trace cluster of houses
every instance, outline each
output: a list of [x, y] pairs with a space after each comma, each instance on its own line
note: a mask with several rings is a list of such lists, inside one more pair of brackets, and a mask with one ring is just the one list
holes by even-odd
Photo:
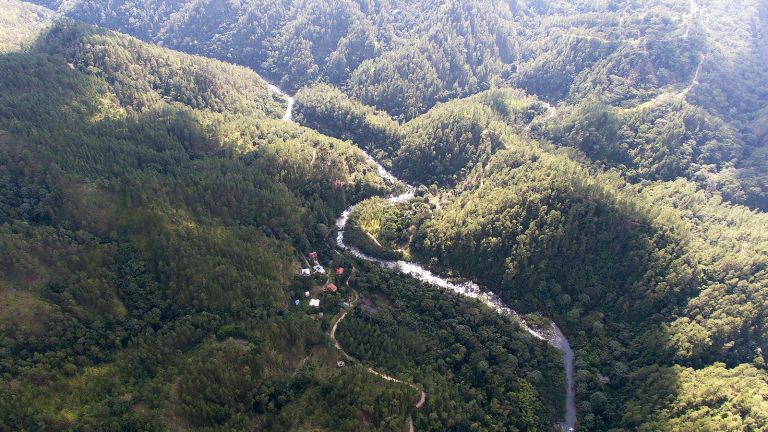
[[309, 258], [314, 265], [310, 268], [302, 268], [300, 271], [300, 275], [306, 277], [311, 276], [313, 269], [315, 273], [322, 275], [326, 275], [326, 270], [319, 264], [318, 259], [318, 253], [313, 251], [309, 253]]
[[[324, 275], [328, 274], [324, 267], [319, 264], [318, 257], [318, 253], [313, 251], [308, 254], [309, 261], [313, 265], [309, 268], [301, 268], [299, 274], [304, 277], [311, 277], [314, 270], [314, 274]], [[320, 308], [320, 299], [315, 298], [311, 298], [311, 291], [304, 291], [304, 298], [310, 298], [308, 305], [312, 308]], [[325, 285], [324, 289], [327, 293], [334, 294], [338, 293], [338, 286], [331, 282], [329, 282]], [[337, 278], [343, 277], [345, 273], [345, 269], [343, 267], [339, 267], [334, 271]], [[346, 366], [345, 360], [338, 360], [336, 363], [337, 367], [342, 368]], [[345, 309], [349, 308], [350, 304], [347, 302], [342, 302], [341, 307]], [[294, 302], [296, 306], [300, 306], [301, 302], [298, 298]], [[322, 319], [323, 313], [319, 312], [319, 315]]]
[[[317, 252], [310, 252], [308, 255], [310, 262], [314, 264], [311, 268], [301, 268], [299, 273], [301, 276], [308, 277], [312, 276], [314, 270], [315, 274], [323, 275], [327, 274], [326, 270], [319, 264]], [[338, 287], [333, 283], [329, 283], [324, 287], [325, 291], [331, 294], [336, 294], [338, 291]], [[320, 304], [320, 299], [309, 299], [309, 306], [315, 308], [319, 308]], [[335, 272], [336, 277], [342, 277], [345, 273], [345, 269], [342, 267], [338, 267]], [[311, 294], [308, 290], [304, 294], [304, 298], [309, 298]], [[297, 299], [293, 302], [297, 306], [301, 304], [301, 301]]]
[[[300, 269], [300, 275], [306, 277], [311, 276], [313, 269], [316, 274], [323, 275], [328, 274], [323, 266], [319, 264], [318, 259], [318, 252], [310, 252], [308, 256], [311, 261], [314, 265], [310, 268], [304, 268]], [[336, 276], [340, 277], [344, 275], [344, 270], [343, 266], [336, 269]]]

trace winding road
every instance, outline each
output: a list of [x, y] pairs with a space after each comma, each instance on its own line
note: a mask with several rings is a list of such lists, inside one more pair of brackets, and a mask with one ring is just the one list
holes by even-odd
[[[335, 321], [329, 334], [329, 338], [333, 342], [335, 346], [347, 360], [351, 361], [356, 360], [346, 352], [340, 344], [336, 337], [336, 331], [340, 322], [345, 318], [350, 310], [355, 307], [360, 297], [356, 290], [349, 286], [349, 280], [355, 272], [354, 266], [350, 275], [347, 280], [346, 285], [351, 291], [353, 295], [349, 308], [342, 311]], [[426, 400], [426, 392], [413, 383], [405, 382], [383, 373], [377, 371], [370, 367], [366, 370], [369, 374], [375, 375], [385, 380], [409, 386], [420, 393], [420, 398], [414, 405], [416, 409], [420, 409], [424, 404]], [[414, 432], [414, 427], [412, 417], [408, 416], [408, 427], [410, 432]]]
[[[409, 275], [420, 281], [448, 290], [461, 295], [479, 300], [495, 311], [512, 317], [533, 337], [545, 341], [563, 353], [566, 378], [565, 405], [566, 409], [564, 421], [557, 426], [562, 430], [568, 432], [575, 431], [576, 415], [574, 376], [574, 354], [567, 339], [556, 324], [552, 321], [549, 329], [535, 329], [529, 326], [519, 314], [508, 306], [494, 293], [483, 291], [478, 284], [472, 282], [456, 283], [435, 274], [415, 262], [382, 260], [368, 255], [353, 246], [347, 245], [344, 240], [345, 231], [350, 214], [358, 204], [355, 204], [344, 211], [336, 221], [337, 235], [336, 241], [339, 248], [347, 251], [357, 258], [378, 264], [380, 266]], [[392, 203], [404, 202], [414, 197], [415, 188], [399, 180], [365, 152], [366, 156], [376, 167], [381, 177], [393, 184], [405, 184], [406, 192], [388, 197], [388, 201]], [[294, 99], [276, 87], [270, 85], [276, 92], [288, 100], [288, 106], [283, 119], [291, 122]], [[347, 315], [346, 309], [336, 321], [331, 331], [331, 338], [339, 350], [349, 358], [335, 338], [335, 332], [338, 325]], [[369, 372], [388, 380], [418, 387], [369, 369]], [[423, 405], [426, 395], [422, 390], [422, 397], [417, 405], [417, 408]], [[413, 430], [411, 421], [409, 428]]]

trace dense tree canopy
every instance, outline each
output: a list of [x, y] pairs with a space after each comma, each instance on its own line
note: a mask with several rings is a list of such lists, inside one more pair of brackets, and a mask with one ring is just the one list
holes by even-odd
[[[768, 8], [759, 0], [673, 1], [342, 0], [219, 1], [93, 0], [1, 0], [0, 23], [0, 430], [255, 430], [402, 431], [412, 421], [416, 430], [548, 430], [563, 417], [563, 361], [558, 352], [489, 308], [344, 253], [335, 246], [334, 219], [354, 203], [344, 239], [373, 256], [416, 261], [459, 281], [472, 278], [534, 323], [557, 322], [574, 349], [578, 431], [765, 430], [768, 333], [768, 218]], [[394, 203], [382, 197], [402, 188], [385, 179], [363, 150], [415, 188], [414, 197]], [[288, 103], [258, 73], [296, 96], [294, 123], [281, 121]], [[335, 335], [352, 358], [344, 357], [328, 334], [343, 309], [348, 312]], [[316, 265], [310, 251], [329, 272], [300, 276], [298, 270]], [[419, 388], [428, 392], [424, 407], [414, 407]], [[368, 368], [397, 376], [402, 382], [385, 380]]]
[[[234, 67], [150, 47], [129, 38], [64, 23], [46, 34], [33, 53], [4, 55], [0, 60], [0, 212], [0, 304], [0, 373], [4, 382], [0, 397], [0, 428], [18, 430], [61, 428], [164, 428], [164, 422], [199, 427], [243, 428], [260, 425], [269, 430], [283, 430], [300, 417], [279, 409], [290, 401], [307, 412], [311, 423], [334, 429], [355, 430], [359, 414], [380, 405], [369, 421], [386, 430], [403, 423], [413, 395], [396, 385], [386, 386], [356, 368], [344, 374], [333, 372], [331, 360], [316, 360], [303, 367], [299, 361], [313, 351], [330, 357], [320, 325], [302, 310], [276, 315], [293, 294], [296, 257], [323, 243], [330, 220], [349, 203], [388, 188], [362, 153], [349, 144], [285, 122], [270, 119], [247, 96], [264, 85], [256, 75]], [[185, 83], [175, 97], [158, 97], [186, 68], [207, 73], [209, 78]], [[335, 407], [340, 393], [348, 394], [350, 412], [340, 413]], [[355, 393], [375, 384], [377, 392]], [[96, 53], [109, 53], [98, 64]], [[121, 75], [131, 70], [134, 80]]]

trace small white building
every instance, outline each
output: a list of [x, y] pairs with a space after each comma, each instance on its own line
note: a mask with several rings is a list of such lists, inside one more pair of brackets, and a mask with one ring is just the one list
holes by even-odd
[[318, 308], [320, 304], [320, 300], [318, 299], [311, 299], [309, 302], [309, 306], [312, 307]]
[[309, 298], [308, 297], [310, 296], [310, 292], [309, 291], [305, 291], [304, 296], [305, 297]]
[[325, 269], [321, 266], [320, 265], [316, 265], [315, 267], [314, 265], [314, 269], [317, 273], [322, 275], [326, 274], [326, 273]]
[[308, 268], [302, 268], [300, 271], [300, 275], [303, 276], [307, 277], [311, 275], [311, 270]]

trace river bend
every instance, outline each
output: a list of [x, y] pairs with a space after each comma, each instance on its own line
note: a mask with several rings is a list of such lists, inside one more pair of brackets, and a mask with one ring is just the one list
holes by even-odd
[[[566, 407], [565, 418], [559, 426], [563, 431], [575, 431], [576, 419], [575, 393], [574, 382], [574, 354], [567, 339], [553, 321], [550, 328], [545, 330], [538, 330], [530, 327], [516, 311], [506, 305], [496, 294], [482, 290], [479, 285], [471, 281], [459, 283], [454, 282], [431, 272], [418, 263], [405, 261], [384, 260], [365, 254], [356, 247], [346, 244], [344, 237], [349, 217], [357, 203], [344, 211], [336, 221], [337, 233], [336, 240], [338, 246], [360, 259], [375, 263], [382, 267], [409, 275], [420, 281], [451, 291], [460, 295], [480, 300], [489, 307], [499, 313], [509, 315], [518, 321], [523, 328], [533, 337], [545, 341], [563, 353], [566, 377]], [[380, 176], [393, 184], [403, 183], [372, 158], [368, 153], [364, 152], [366, 156], [376, 167]], [[270, 83], [269, 87], [287, 100], [288, 104], [283, 120], [292, 121], [292, 114], [294, 99], [275, 86]], [[413, 186], [405, 184], [406, 192], [388, 197], [388, 201], [392, 203], [404, 202], [413, 198], [415, 190]]]

